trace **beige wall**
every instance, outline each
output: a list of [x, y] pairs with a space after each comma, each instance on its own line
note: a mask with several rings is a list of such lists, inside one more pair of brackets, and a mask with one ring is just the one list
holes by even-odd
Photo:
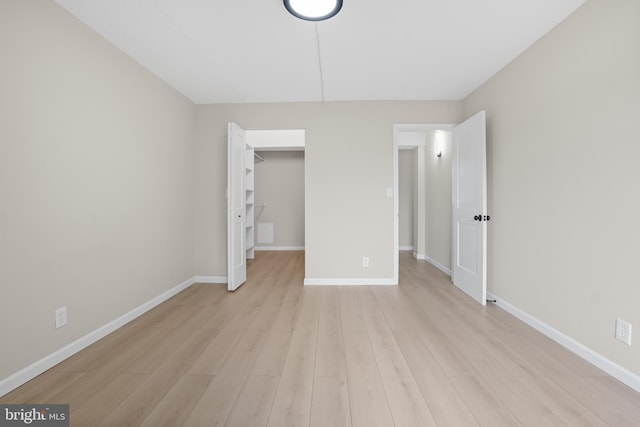
[[427, 131], [425, 137], [426, 143], [424, 148], [425, 154], [425, 243], [425, 256], [446, 268], [451, 270], [452, 230], [451, 226], [452, 210], [451, 173], [451, 132], [440, 132], [442, 154], [440, 158], [435, 155], [435, 145], [436, 131]]
[[413, 199], [414, 193], [413, 189], [414, 171], [414, 157], [415, 149], [409, 149], [405, 150], [399, 150], [398, 163], [398, 181], [399, 223], [399, 247], [414, 247], [413, 233], [414, 225], [413, 221], [414, 213], [413, 207], [414, 207]]
[[414, 150], [414, 168], [413, 191], [413, 226], [414, 256], [420, 259], [424, 259], [426, 251], [426, 190], [425, 151], [425, 143], [426, 133], [421, 131], [415, 133], [419, 135], [421, 143]]
[[[489, 224], [488, 284], [491, 292], [631, 371], [640, 375], [640, 284], [637, 271], [640, 243], [637, 214], [640, 210], [640, 166], [640, 132], [637, 125], [640, 114], [640, 3], [636, 0], [591, 0], [465, 100], [465, 117], [483, 109], [487, 111], [488, 127], [489, 211], [493, 219]], [[614, 339], [614, 323], [617, 316], [634, 324], [634, 345], [628, 346]]]
[[[255, 164], [255, 213], [256, 231], [258, 222], [274, 223], [274, 242], [267, 244], [260, 244], [255, 238], [256, 248], [263, 246], [270, 247], [303, 247], [305, 243], [304, 234], [304, 151], [269, 151], [271, 152], [257, 152], [264, 160]], [[257, 206], [262, 204], [267, 206], [263, 209]]]
[[[453, 123], [461, 120], [461, 102], [447, 102], [361, 102], [205, 105], [197, 106], [196, 199], [196, 270], [198, 275], [226, 276], [226, 224], [225, 209], [227, 121], [235, 121], [246, 129], [306, 129], [305, 170], [305, 222], [306, 277], [326, 279], [353, 278], [393, 278], [393, 199], [386, 196], [386, 187], [393, 187], [393, 123]], [[370, 268], [362, 268], [362, 256], [370, 256]]]
[[[0, 322], [2, 333], [0, 357], [0, 380], [37, 361], [177, 285], [193, 276], [193, 139], [195, 106], [49, 0], [3, 0], [0, 4], [0, 94]], [[54, 309], [67, 305], [69, 325], [54, 330]]]

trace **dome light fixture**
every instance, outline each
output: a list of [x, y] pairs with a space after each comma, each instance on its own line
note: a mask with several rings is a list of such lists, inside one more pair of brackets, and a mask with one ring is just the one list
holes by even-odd
[[290, 13], [300, 19], [311, 21], [320, 21], [328, 19], [336, 15], [341, 10], [343, 2], [342, 0], [284, 0], [284, 6]]

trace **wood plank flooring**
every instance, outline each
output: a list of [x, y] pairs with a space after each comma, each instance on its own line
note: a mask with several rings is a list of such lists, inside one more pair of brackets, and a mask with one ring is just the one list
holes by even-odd
[[353, 427], [448, 426], [640, 426], [640, 395], [493, 305], [483, 308], [452, 286], [448, 277], [424, 261], [417, 261], [403, 252], [399, 287], [371, 286], [303, 287], [304, 252], [260, 252], [248, 267], [248, 281], [233, 294], [223, 285], [197, 284], [0, 399], [0, 403], [70, 403], [71, 426], [271, 426], [349, 426]]

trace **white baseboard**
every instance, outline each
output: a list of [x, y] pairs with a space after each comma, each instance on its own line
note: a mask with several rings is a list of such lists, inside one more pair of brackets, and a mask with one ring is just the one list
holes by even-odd
[[227, 276], [195, 276], [193, 280], [194, 280], [194, 283], [220, 284], [227, 283], [228, 281]]
[[415, 250], [415, 246], [401, 246], [400, 245], [399, 250], [404, 251], [409, 251], [409, 250], [413, 251]]
[[396, 285], [398, 284], [392, 278], [361, 278], [339, 279], [331, 279], [309, 278], [304, 278], [304, 285], [334, 285], [338, 286], [343, 285]]
[[304, 250], [306, 246], [255, 246], [254, 249], [256, 251], [297, 251]]
[[584, 359], [638, 392], [640, 392], [640, 376], [619, 365], [570, 337], [514, 306], [502, 299], [488, 292], [486, 298], [496, 301], [496, 305], [529, 325], [538, 331]]
[[44, 372], [59, 363], [111, 333], [170, 298], [195, 283], [194, 277], [180, 284], [145, 303], [127, 313], [108, 323], [34, 363], [0, 381], [0, 397], [8, 393]]
[[451, 270], [431, 257], [425, 256], [424, 260], [425, 260], [446, 274], [447, 274], [450, 278], [452, 273]]
[[413, 253], [413, 257], [419, 260], [424, 260], [428, 262], [446, 274], [451, 277], [452, 273], [450, 269], [445, 266], [434, 259], [424, 254], [419, 254], [414, 251]]

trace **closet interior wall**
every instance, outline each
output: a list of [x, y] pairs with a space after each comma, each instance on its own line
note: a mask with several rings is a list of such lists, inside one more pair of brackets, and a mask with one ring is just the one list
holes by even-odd
[[254, 238], [256, 250], [303, 250], [305, 242], [305, 206], [304, 151], [255, 151], [260, 158], [255, 157], [255, 193], [254, 218], [256, 225]]

